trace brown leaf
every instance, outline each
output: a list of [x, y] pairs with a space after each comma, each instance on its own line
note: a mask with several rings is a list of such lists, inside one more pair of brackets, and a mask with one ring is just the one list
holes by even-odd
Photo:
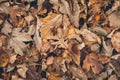
[[111, 75], [108, 80], [118, 80], [116, 75]]
[[0, 67], [4, 67], [8, 64], [9, 60], [9, 57], [7, 53], [1, 53], [0, 56], [0, 61], [1, 59], [0, 63]]
[[41, 34], [41, 38], [44, 39], [45, 39], [49, 36], [52, 36], [53, 35], [52, 30], [52, 28], [57, 27], [59, 27], [62, 21], [62, 15], [60, 14], [50, 13], [48, 16], [40, 20], [43, 22], [43, 23], [40, 29]]
[[69, 44], [69, 50], [72, 56], [71, 56], [74, 62], [79, 66], [80, 64], [80, 59], [81, 55], [80, 50], [78, 47], [78, 43], [76, 41], [72, 40], [71, 41]]
[[119, 52], [120, 52], [120, 32], [115, 32], [115, 35], [114, 33], [111, 39], [112, 44], [116, 51]]
[[19, 28], [15, 28], [13, 31], [11, 39], [9, 41], [9, 46], [13, 48], [16, 54], [23, 55], [23, 52], [27, 46], [28, 45], [24, 45], [26, 44], [22, 41], [27, 41], [25, 42], [29, 41], [33, 41], [32, 40], [31, 36], [27, 33], [23, 32], [23, 33], [18, 31], [22, 30]]
[[26, 78], [26, 73], [28, 69], [25, 64], [21, 65], [17, 65], [17, 69], [18, 67], [17, 71], [21, 77]]
[[97, 43], [101, 44], [101, 40], [100, 37], [90, 31], [86, 29], [82, 29], [79, 31], [77, 31], [77, 33], [82, 35], [84, 39], [88, 42], [93, 42], [91, 43], [99, 42]]
[[102, 64], [98, 61], [98, 57], [97, 54], [93, 53], [89, 53], [91, 54], [87, 55], [85, 59], [83, 64], [83, 68], [88, 71], [90, 71], [90, 68], [92, 68], [92, 70], [95, 74], [99, 74], [103, 69], [104, 68]]
[[48, 76], [48, 80], [62, 80], [62, 78], [60, 77], [55, 76], [51, 74], [51, 75]]
[[77, 67], [70, 66], [70, 70], [71, 72], [75, 77], [80, 79], [81, 80], [87, 80], [87, 76], [86, 75], [82, 69], [83, 68], [75, 68]]

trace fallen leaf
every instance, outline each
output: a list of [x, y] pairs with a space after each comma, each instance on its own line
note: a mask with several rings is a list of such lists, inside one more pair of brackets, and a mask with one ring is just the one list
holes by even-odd
[[23, 32], [24, 33], [20, 32], [20, 28], [17, 28], [13, 30], [12, 36], [10, 40], [9, 41], [9, 46], [13, 48], [16, 54], [23, 55], [23, 52], [27, 46], [27, 44], [26, 46], [24, 42], [31, 41], [32, 41], [32, 40], [31, 36], [27, 33]]
[[108, 80], [118, 80], [116, 75], [111, 75]]
[[50, 65], [53, 64], [54, 58], [53, 56], [49, 57], [48, 56], [46, 63], [46, 65]]
[[5, 67], [8, 63], [9, 61], [9, 57], [7, 53], [1, 53], [0, 56], [0, 67]]
[[13, 64], [15, 62], [16, 58], [17, 55], [11, 55], [10, 58], [9, 63]]
[[26, 73], [28, 69], [24, 64], [22, 65], [17, 65], [17, 69], [18, 67], [17, 71], [21, 77], [26, 78]]
[[83, 68], [78, 68], [71, 66], [70, 67], [70, 71], [74, 76], [75, 77], [80, 79], [81, 80], [87, 80], [87, 76], [82, 69]]
[[68, 48], [71, 54], [71, 56], [73, 60], [75, 63], [76, 64], [79, 66], [80, 64], [80, 59], [81, 55], [80, 50], [78, 47], [78, 43], [76, 41], [72, 40], [71, 41], [69, 44], [69, 47]]
[[102, 64], [98, 61], [98, 57], [97, 54], [93, 53], [89, 53], [91, 54], [87, 55], [84, 61], [83, 65], [83, 69], [87, 70], [85, 71], [90, 71], [90, 67], [92, 70], [95, 74], [99, 74], [104, 68]]
[[100, 37], [90, 31], [86, 29], [81, 29], [79, 33], [80, 34], [82, 35], [84, 39], [90, 42], [94, 42], [92, 43], [97, 42], [100, 44], [101, 44], [101, 40]]
[[48, 80], [62, 80], [62, 78], [60, 77], [55, 76], [51, 74], [51, 75], [48, 76]]
[[111, 39], [111, 41], [113, 46], [117, 52], [120, 52], [120, 40], [119, 42], [120, 38], [120, 32], [115, 32], [115, 35], [114, 33]]
[[41, 27], [40, 28], [41, 37], [42, 39], [46, 39], [48, 36], [52, 36], [53, 35], [52, 30], [52, 28], [57, 27], [59, 27], [62, 22], [62, 16], [63, 15], [59, 14], [52, 13], [50, 14], [46, 17], [41, 20], [43, 23]]

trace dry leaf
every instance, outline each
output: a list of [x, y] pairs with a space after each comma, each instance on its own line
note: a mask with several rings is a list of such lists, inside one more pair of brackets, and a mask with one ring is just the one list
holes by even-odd
[[101, 44], [101, 40], [100, 37], [86, 29], [81, 29], [79, 33], [83, 36], [84, 39], [90, 42], [94, 42], [92, 43], [99, 42], [97, 43]]
[[108, 80], [118, 80], [116, 75], [111, 75]]
[[43, 23], [41, 27], [40, 26], [41, 37], [42, 39], [46, 39], [48, 36], [52, 36], [53, 35], [52, 30], [52, 28], [57, 27], [59, 27], [62, 21], [62, 16], [63, 15], [59, 14], [52, 13], [50, 14], [46, 17], [41, 20]]
[[28, 69], [24, 64], [22, 65], [17, 65], [17, 69], [18, 67], [17, 71], [21, 77], [26, 78], [26, 73]]
[[111, 41], [113, 46], [117, 52], [120, 52], [120, 32], [116, 32], [115, 35], [114, 33], [111, 39]]
[[17, 55], [10, 55], [10, 58], [9, 63], [13, 64], [15, 62], [16, 58]]
[[47, 39], [56, 40], [58, 41], [56, 41], [51, 43], [51, 45], [55, 45], [59, 47], [57, 48], [66, 48], [64, 49], [68, 48], [68, 44], [66, 43], [69, 41], [66, 41], [62, 38], [57, 37], [59, 36], [48, 36]]
[[10, 23], [8, 23], [7, 19], [4, 24], [4, 26], [1, 31], [3, 33], [7, 35], [12, 32], [12, 27]]
[[53, 56], [49, 57], [48, 56], [46, 63], [46, 65], [50, 65], [53, 64], [54, 58]]
[[48, 76], [48, 80], [64, 80], [60, 77], [58, 77], [51, 74], [51, 75]]
[[20, 78], [16, 75], [12, 75], [12, 79], [10, 80], [25, 80], [21, 78]]
[[90, 68], [92, 68], [92, 70], [95, 74], [99, 74], [103, 69], [104, 68], [102, 64], [98, 61], [98, 57], [97, 54], [93, 53], [89, 53], [91, 54], [87, 55], [85, 59], [83, 64], [83, 68], [88, 71], [90, 71]]
[[8, 63], [9, 61], [9, 57], [7, 53], [1, 53], [0, 56], [0, 67], [5, 67]]
[[110, 41], [104, 41], [104, 38], [103, 41], [103, 46], [105, 55], [110, 57], [112, 55], [113, 49], [112, 45], [111, 45]]
[[13, 30], [12, 36], [10, 40], [9, 41], [9, 46], [13, 48], [16, 54], [23, 55], [23, 52], [27, 46], [27, 44], [26, 46], [24, 42], [31, 41], [32, 41], [32, 40], [31, 36], [27, 33], [23, 32], [20, 32], [21, 29], [19, 28], [17, 28]]
[[64, 0], [62, 0], [60, 5], [60, 9], [59, 10], [61, 13], [68, 14], [69, 17], [71, 22], [74, 26], [78, 28], [79, 26], [79, 18], [80, 12], [80, 8], [78, 4], [78, 1], [76, 0], [70, 2], [70, 3]]
[[86, 75], [82, 69], [83, 68], [78, 68], [71, 66], [70, 65], [70, 70], [74, 77], [79, 78], [81, 80], [87, 80], [87, 76]]
[[74, 62], [79, 66], [80, 64], [80, 56], [81, 58], [80, 49], [78, 47], [78, 43], [76, 41], [72, 40], [71, 41], [69, 44], [69, 47], [68, 47], [71, 54], [71, 56]]

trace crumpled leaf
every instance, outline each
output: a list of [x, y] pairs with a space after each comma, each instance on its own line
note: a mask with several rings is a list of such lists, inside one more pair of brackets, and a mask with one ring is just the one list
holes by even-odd
[[78, 28], [79, 26], [79, 22], [80, 8], [77, 0], [71, 1], [70, 2], [70, 3], [65, 0], [61, 0], [61, 3], [59, 11], [60, 11], [61, 13], [68, 14], [69, 17], [71, 22], [74, 26]]
[[24, 79], [20, 78], [16, 75], [12, 75], [12, 79], [10, 80], [22, 80]]
[[99, 35], [106, 36], [108, 33], [106, 30], [100, 27], [95, 27], [94, 29], [93, 27], [93, 32], [97, 33]]
[[70, 70], [74, 77], [75, 76], [77, 78], [79, 78], [81, 80], [87, 80], [87, 76], [86, 75], [82, 69], [83, 68], [78, 68], [71, 66], [70, 65]]
[[60, 77], [54, 76], [53, 74], [52, 74], [48, 76], [48, 80], [64, 80]]
[[15, 28], [13, 31], [11, 39], [9, 41], [9, 46], [13, 48], [16, 54], [23, 55], [23, 52], [27, 46], [27, 44], [26, 46], [24, 42], [31, 41], [32, 41], [32, 40], [31, 36], [27, 33], [23, 32], [20, 32], [21, 29], [19, 28]]
[[110, 22], [110, 26], [114, 26], [115, 27], [120, 26], [120, 22], [119, 24], [120, 21], [119, 16], [120, 18], [119, 13], [120, 12], [115, 12], [111, 14], [108, 16], [108, 18]]
[[43, 23], [41, 27], [40, 28], [41, 37], [42, 39], [46, 39], [48, 35], [49, 36], [52, 36], [53, 35], [52, 30], [52, 28], [60, 26], [60, 25], [62, 22], [62, 15], [60, 14], [50, 13], [48, 16], [40, 20], [43, 22]]
[[50, 65], [53, 64], [54, 58], [53, 56], [49, 57], [48, 56], [46, 63], [46, 65]]
[[21, 77], [26, 78], [26, 73], [28, 69], [25, 65], [26, 64], [21, 64], [23, 65], [17, 65], [17, 69], [18, 67], [17, 71]]
[[40, 52], [42, 45], [42, 40], [39, 34], [39, 29], [42, 24], [42, 23], [37, 16], [37, 25], [35, 30], [35, 34], [34, 39], [36, 46], [36, 47]]
[[118, 80], [118, 79], [116, 75], [111, 75], [108, 80]]
[[54, 9], [57, 11], [59, 7], [59, 1], [57, 0], [50, 0], [50, 2], [53, 6], [53, 10]]
[[117, 59], [111, 59], [110, 62], [110, 64], [109, 64], [113, 69], [116, 73], [120, 75], [120, 69], [119, 64], [120, 66], [120, 61]]
[[58, 40], [56, 42], [52, 42], [51, 45], [55, 45], [59, 47], [57, 48], [66, 48], [64, 49], [68, 48], [67, 40], [66, 42], [63, 38], [59, 38], [58, 36], [48, 36], [47, 39], [56, 40]]
[[68, 39], [76, 39], [80, 42], [82, 42], [82, 40], [79, 34], [76, 33], [74, 26], [70, 25], [67, 31], [68, 31], [67, 35]]
[[104, 38], [103, 41], [103, 46], [105, 55], [110, 57], [112, 55], [113, 49], [112, 45], [111, 45], [110, 41], [104, 41]]
[[120, 52], [120, 32], [115, 32], [112, 37], [111, 40], [113, 46], [117, 52]]
[[97, 43], [101, 44], [101, 40], [100, 37], [90, 31], [86, 29], [81, 29], [79, 33], [78, 31], [78, 34], [81, 34], [85, 40], [87, 40], [89, 42], [94, 42], [92, 43], [99, 42]]
[[83, 65], [83, 69], [87, 70], [85, 71], [90, 71], [90, 67], [92, 70], [95, 74], [99, 74], [103, 69], [104, 68], [102, 64], [98, 61], [98, 56], [94, 53], [89, 53], [91, 54], [87, 55], [84, 61]]
[[8, 63], [9, 61], [9, 57], [7, 53], [1, 53], [0, 56], [0, 67], [5, 67]]
[[74, 62], [79, 66], [80, 62], [80, 56], [81, 58], [80, 49], [78, 47], [78, 43], [73, 40], [71, 40], [71, 42], [69, 44], [69, 49], [71, 53], [71, 56]]
[[16, 58], [17, 55], [10, 55], [10, 58], [9, 63], [13, 64], [15, 62]]
[[8, 23], [7, 19], [4, 24], [4, 26], [1, 31], [3, 33], [7, 35], [12, 32], [12, 25], [11, 27], [10, 23]]

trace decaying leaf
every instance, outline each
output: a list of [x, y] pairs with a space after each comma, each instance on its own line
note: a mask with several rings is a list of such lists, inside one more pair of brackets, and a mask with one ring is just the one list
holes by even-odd
[[115, 35], [114, 33], [111, 39], [111, 41], [113, 46], [117, 52], [120, 52], [120, 32], [116, 32]]
[[120, 0], [0, 0], [0, 80], [90, 80], [115, 80], [119, 79], [120, 75], [120, 22]]
[[63, 38], [59, 38], [58, 36], [48, 36], [47, 39], [58, 40], [56, 42], [52, 42], [51, 45], [57, 45], [59, 49], [60, 48], [68, 48], [67, 40], [66, 42]]
[[116, 75], [111, 75], [108, 80], [118, 80]]
[[89, 53], [91, 54], [87, 55], [84, 61], [83, 68], [88, 71], [90, 71], [90, 67], [95, 74], [96, 74], [100, 73], [103, 69], [104, 68], [102, 64], [98, 61], [98, 57], [97, 54], [93, 53]]
[[110, 59], [110, 64], [109, 64], [118, 75], [120, 74], [120, 69], [119, 64], [120, 66], [120, 61], [118, 60], [112, 59], [111, 61]]
[[103, 40], [103, 44], [104, 52], [106, 56], [111, 56], [113, 51], [112, 45], [111, 45], [110, 41], [104, 41], [104, 38]]
[[32, 41], [32, 40], [31, 36], [27, 33], [23, 32], [20, 32], [21, 29], [19, 28], [17, 28], [13, 30], [12, 36], [10, 40], [9, 41], [9, 46], [13, 48], [16, 54], [23, 55], [23, 52], [27, 46], [26, 46], [24, 42], [31, 41]]
[[16, 58], [17, 55], [10, 55], [10, 58], [9, 63], [13, 64], [15, 62]]
[[69, 43], [69, 49], [71, 53], [71, 56], [74, 62], [79, 66], [80, 62], [81, 52], [80, 54], [80, 49], [78, 47], [78, 42], [77, 44], [74, 40], [70, 40], [72, 41]]
[[92, 43], [97, 42], [100, 44], [101, 44], [101, 41], [100, 37], [86, 29], [81, 29], [80, 33], [83, 37], [84, 39], [90, 42], [94, 42]]
[[1, 32], [7, 35], [12, 32], [12, 27], [9, 22], [8, 24], [8, 21], [5, 21], [4, 26], [5, 27], [3, 27]]
[[55, 76], [51, 74], [50, 76], [49, 74], [48, 80], [62, 80], [62, 78], [60, 77]]
[[74, 77], [78, 78], [82, 80], [87, 80], [87, 76], [86, 75], [82, 69], [83, 68], [78, 68], [71, 66], [70, 69], [71, 73], [75, 76]]
[[0, 56], [0, 67], [5, 67], [8, 63], [9, 61], [9, 57], [7, 53], [1, 53]]
[[28, 69], [24, 64], [22, 65], [17, 65], [17, 69], [18, 67], [17, 71], [21, 77], [26, 78], [26, 73]]
[[77, 0], [71, 1], [73, 0], [68, 1], [68, 2], [64, 0], [62, 0], [60, 5], [60, 9], [59, 10], [61, 13], [68, 14], [68, 15], [70, 18], [71, 23], [76, 27], [78, 28], [79, 26], [79, 22], [80, 8], [78, 4], [77, 5], [78, 1]]
[[40, 20], [43, 22], [43, 23], [40, 29], [41, 34], [41, 38], [44, 39], [45, 39], [49, 36], [52, 36], [53, 35], [52, 30], [52, 28], [57, 27], [59, 27], [62, 21], [62, 15], [60, 14], [50, 13], [48, 16]]

